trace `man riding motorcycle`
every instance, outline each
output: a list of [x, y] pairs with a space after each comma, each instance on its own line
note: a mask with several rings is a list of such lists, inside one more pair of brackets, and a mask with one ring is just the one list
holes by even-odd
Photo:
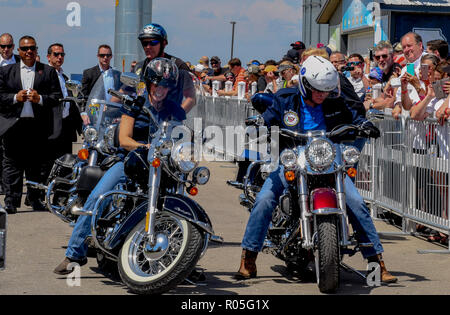
[[146, 57], [147, 58], [137, 63], [135, 67], [135, 73], [138, 75], [142, 75], [148, 63], [155, 58], [161, 57], [173, 60], [178, 68], [179, 70], [179, 79], [177, 85], [177, 89], [173, 89], [170, 93], [170, 98], [177, 103], [180, 102], [183, 109], [188, 113], [195, 105], [195, 90], [192, 79], [189, 74], [189, 69], [183, 60], [165, 53], [165, 49], [168, 44], [168, 38], [167, 33], [161, 25], [155, 23], [151, 23], [144, 26], [138, 36], [144, 50]]
[[[121, 159], [105, 173], [89, 196], [83, 208], [84, 211], [92, 211], [98, 198], [105, 193], [114, 189], [116, 185], [126, 180], [123, 159], [127, 152], [135, 150], [141, 147], [148, 147], [148, 129], [151, 124], [150, 119], [147, 115], [142, 112], [140, 106], [134, 106], [130, 108], [121, 107], [122, 115], [119, 132], [119, 139], [121, 150], [118, 155]], [[186, 119], [186, 112], [181, 108], [180, 103], [176, 103], [169, 97], [169, 93], [173, 90], [177, 88], [178, 76], [178, 69], [174, 62], [165, 58], [155, 58], [147, 64], [145, 71], [142, 77], [146, 85], [146, 90], [149, 97], [143, 105], [149, 108], [158, 122], [161, 122], [171, 115], [174, 120], [182, 121]], [[81, 266], [87, 263], [87, 255], [88, 245], [85, 239], [90, 235], [91, 227], [91, 216], [80, 216], [77, 221], [69, 241], [65, 259], [55, 268], [54, 272], [61, 275], [68, 274], [73, 271], [67, 268], [73, 262], [77, 263]], [[105, 201], [99, 210], [101, 212], [106, 205]]]
[[[366, 136], [376, 138], [380, 136], [379, 130], [357, 111], [349, 106], [339, 94], [339, 77], [338, 73], [332, 64], [324, 58], [319, 56], [311, 56], [303, 64], [300, 73], [299, 88], [291, 88], [283, 89], [276, 93], [272, 104], [262, 115], [265, 125], [269, 127], [277, 125], [281, 127], [304, 133], [310, 130], [323, 130], [330, 131], [335, 127], [342, 124], [352, 124], [359, 125], [365, 121]], [[278, 166], [276, 170], [269, 175], [257, 196], [249, 218], [241, 246], [243, 248], [240, 267], [235, 277], [239, 279], [247, 279], [256, 277], [257, 271], [255, 262], [259, 251], [263, 248], [264, 241], [272, 218], [272, 212], [277, 206], [284, 189], [288, 187], [282, 166]], [[383, 248], [365, 202], [358, 192], [351, 179], [347, 175], [345, 182], [346, 201], [350, 222], [356, 232], [359, 243], [372, 243], [373, 247], [361, 247], [362, 256], [370, 262], [379, 262], [381, 271], [381, 281], [387, 283], [397, 282], [397, 278], [391, 275], [387, 270], [381, 256]], [[284, 149], [280, 146], [280, 152]]]

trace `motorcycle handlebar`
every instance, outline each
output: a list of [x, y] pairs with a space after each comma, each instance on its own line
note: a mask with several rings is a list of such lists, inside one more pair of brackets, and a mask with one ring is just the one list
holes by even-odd
[[292, 138], [303, 139], [305, 140], [315, 135], [320, 136], [324, 136], [329, 138], [339, 136], [346, 133], [350, 131], [356, 131], [360, 130], [360, 126], [350, 125], [345, 125], [335, 130], [328, 132], [326, 132], [321, 130], [319, 131], [312, 131], [305, 133], [301, 133], [287, 129], [280, 129], [281, 134]]

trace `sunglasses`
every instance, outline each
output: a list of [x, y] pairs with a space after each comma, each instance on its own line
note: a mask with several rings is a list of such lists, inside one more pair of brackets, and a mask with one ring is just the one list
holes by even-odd
[[55, 52], [53, 52], [53, 56], [55, 57], [59, 57], [60, 56], [65, 57], [66, 54], [63, 52], [59, 53]]
[[143, 41], [141, 42], [143, 47], [145, 47], [149, 46], [149, 45], [153, 47], [158, 45], [159, 43], [160, 45], [160, 40], [153, 40], [149, 41]]
[[211, 65], [217, 65], [218, 63], [219, 62], [211, 61]]
[[381, 55], [376, 55], [374, 56], [375, 60], [379, 60], [382, 56], [383, 59], [387, 59], [388, 57], [388, 55], [387, 54], [383, 54]]
[[13, 47], [13, 44], [10, 44], [6, 45], [0, 45], [0, 46], [2, 49], [9, 48], [9, 49]]
[[35, 46], [22, 46], [24, 47], [19, 47], [20, 50], [24, 52], [27, 52], [29, 50], [34, 51], [38, 48]]
[[351, 66], [357, 66], [362, 64], [363, 63], [359, 61], [357, 62], [350, 62], [346, 65]]
[[108, 58], [112, 56], [112, 54], [98, 54], [98, 57], [103, 58], [107, 57]]

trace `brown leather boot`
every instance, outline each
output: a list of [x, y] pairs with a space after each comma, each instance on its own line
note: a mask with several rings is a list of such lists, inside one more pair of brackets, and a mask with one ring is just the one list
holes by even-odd
[[243, 249], [241, 257], [241, 262], [239, 270], [235, 275], [235, 279], [239, 280], [243, 280], [247, 279], [254, 278], [256, 277], [257, 271], [256, 264], [255, 264], [258, 253], [259, 252], [254, 252], [249, 250]]
[[377, 254], [379, 255], [373, 256], [368, 258], [368, 262], [375, 262], [379, 263], [380, 266], [381, 282], [386, 283], [393, 283], [397, 282], [398, 279], [390, 273], [389, 272], [386, 267], [381, 254]]

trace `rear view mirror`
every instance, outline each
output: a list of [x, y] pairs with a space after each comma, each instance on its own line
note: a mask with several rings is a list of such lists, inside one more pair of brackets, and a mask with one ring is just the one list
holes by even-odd
[[120, 79], [121, 82], [126, 85], [135, 88], [139, 87], [138, 86], [141, 81], [139, 76], [134, 73], [129, 72], [127, 73], [122, 73]]
[[75, 98], [78, 97], [78, 94], [81, 93], [81, 88], [82, 86], [80, 82], [76, 80], [69, 80], [68, 82], [67, 80], [65, 85], [68, 90], [72, 92], [72, 94]]

